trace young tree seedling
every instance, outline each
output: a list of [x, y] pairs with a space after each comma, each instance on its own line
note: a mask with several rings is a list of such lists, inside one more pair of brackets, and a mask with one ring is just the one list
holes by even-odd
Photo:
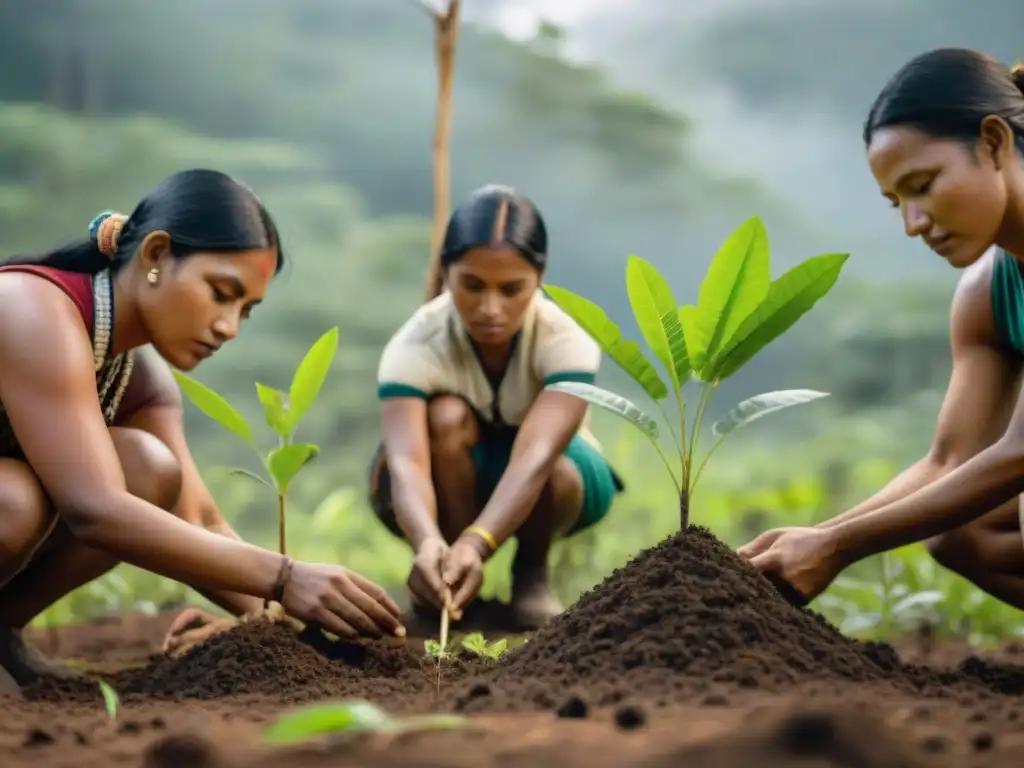
[[238, 436], [258, 454], [269, 480], [242, 468], [228, 468], [231, 473], [245, 476], [262, 484], [276, 493], [278, 501], [279, 546], [280, 554], [286, 554], [286, 497], [292, 483], [300, 471], [319, 454], [319, 448], [316, 444], [292, 442], [296, 429], [317, 398], [333, 361], [338, 345], [338, 330], [336, 326], [319, 338], [308, 351], [296, 370], [288, 393], [259, 383], [255, 384], [259, 401], [263, 405], [265, 421], [278, 437], [278, 445], [264, 454], [257, 445], [252, 429], [245, 419], [227, 400], [210, 388], [178, 371], [174, 375], [184, 393], [200, 411]]
[[508, 642], [505, 637], [492, 643], [487, 642], [482, 633], [478, 632], [472, 632], [462, 639], [461, 645], [468, 651], [478, 656], [485, 657], [495, 661], [499, 660], [507, 651]]
[[[649, 439], [672, 477], [679, 499], [681, 528], [689, 526], [689, 502], [706, 462], [728, 434], [770, 413], [825, 397], [826, 393], [803, 389], [768, 392], [742, 401], [711, 427], [717, 440], [697, 465], [694, 461], [705, 411], [720, 383], [740, 370], [752, 357], [787, 330], [832, 289], [849, 254], [823, 254], [807, 260], [771, 281], [768, 236], [759, 217], [754, 216], [736, 229], [717, 252], [701, 284], [696, 305], [679, 306], [666, 280], [649, 262], [631, 254], [626, 267], [626, 290], [635, 319], [648, 346], [666, 370], [677, 410], [677, 432], [661, 401], [669, 396], [670, 388], [636, 341], [624, 339], [620, 329], [599, 306], [563, 288], [545, 284], [546, 294], [579, 324], [601, 347], [652, 399], [668, 426], [680, 458], [674, 466], [660, 446], [658, 423], [629, 399], [596, 386], [577, 382], [560, 382], [547, 387], [579, 397], [624, 419]], [[700, 384], [701, 390], [687, 437], [687, 402], [682, 389], [692, 379]]]

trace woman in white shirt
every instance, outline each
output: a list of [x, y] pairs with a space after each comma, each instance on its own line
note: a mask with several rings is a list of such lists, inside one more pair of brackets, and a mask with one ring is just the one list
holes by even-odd
[[[457, 620], [481, 588], [483, 563], [512, 535], [518, 544], [512, 568], [512, 612], [522, 628], [538, 627], [563, 609], [549, 586], [547, 560], [551, 541], [591, 526], [603, 518], [623, 486], [586, 427], [587, 406], [580, 399], [544, 388], [558, 381], [593, 382], [600, 363], [600, 347], [540, 290], [549, 248], [544, 222], [532, 202], [506, 187], [485, 186], [459, 207], [449, 220], [438, 266], [445, 290], [416, 311], [385, 345], [377, 377], [384, 439], [371, 467], [371, 499], [377, 515], [392, 532], [408, 541], [416, 553], [408, 584], [415, 607], [442, 610], [448, 597], [451, 615]], [[432, 274], [431, 285], [442, 283]]]

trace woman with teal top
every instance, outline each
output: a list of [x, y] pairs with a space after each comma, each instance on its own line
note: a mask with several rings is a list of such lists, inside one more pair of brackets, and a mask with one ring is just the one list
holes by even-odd
[[814, 599], [846, 566], [874, 554], [924, 540], [934, 558], [993, 596], [1024, 609], [1024, 543], [1021, 532], [1024, 484], [1024, 406], [1019, 396], [1024, 357], [1024, 69], [1008, 69], [979, 52], [943, 48], [919, 56], [898, 72], [877, 97], [863, 130], [868, 162], [883, 194], [900, 213], [908, 237], [921, 237], [931, 250], [963, 272], [951, 306], [952, 373], [929, 453], [871, 498], [817, 527], [769, 530], [739, 551], [766, 575], [795, 589], [804, 599]]
[[483, 563], [511, 536], [518, 540], [512, 571], [511, 609], [514, 621], [524, 629], [539, 626], [563, 609], [549, 586], [547, 560], [552, 540], [586, 529], [602, 519], [622, 486], [586, 425], [587, 409], [583, 400], [544, 388], [559, 381], [593, 382], [600, 363], [600, 347], [567, 315], [541, 293], [540, 285], [547, 261], [548, 239], [542, 216], [530, 201], [506, 187], [488, 186], [476, 191], [450, 218], [432, 285], [445, 290], [419, 308], [383, 349], [378, 374], [383, 440], [371, 468], [371, 498], [374, 510], [391, 532], [405, 539], [416, 553], [408, 584], [414, 607], [438, 614], [446, 605], [456, 621], [481, 589]]

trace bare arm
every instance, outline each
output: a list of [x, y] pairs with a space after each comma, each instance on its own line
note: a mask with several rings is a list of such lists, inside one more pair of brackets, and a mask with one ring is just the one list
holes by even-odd
[[990, 266], [965, 278], [957, 292], [952, 319], [953, 371], [932, 448], [917, 476], [921, 485], [905, 483], [905, 492], [854, 515], [849, 513], [831, 526], [838, 547], [854, 559], [928, 538], [966, 524], [1019, 494], [1024, 477], [1024, 434], [1020, 422], [1024, 415], [1020, 403], [1006, 426], [1019, 378], [1019, 368], [998, 346], [992, 319], [990, 291]]
[[97, 402], [90, 340], [73, 303], [57, 286], [28, 276], [12, 275], [5, 281], [0, 297], [0, 394], [21, 447], [63, 520], [80, 540], [136, 566], [197, 587], [270, 598], [282, 562], [279, 555], [196, 527], [128, 493], [121, 465]]
[[413, 549], [417, 550], [426, 539], [443, 538], [437, 523], [436, 495], [433, 487], [427, 418], [427, 403], [419, 398], [410, 397], [384, 400], [381, 404], [381, 417], [387, 463], [391, 479], [391, 494], [397, 522]]
[[951, 376], [940, 412], [934, 437], [929, 453], [895, 478], [874, 496], [845, 512], [817, 525], [822, 529], [835, 527], [901, 500], [945, 476], [1000, 438], [1010, 415], [1019, 369], [996, 345], [990, 295], [992, 262], [989, 257], [966, 272], [956, 291], [951, 312], [951, 348], [953, 364]]
[[531, 407], [516, 437], [509, 462], [491, 497], [475, 523], [490, 532], [499, 544], [514, 534], [525, 521], [533, 509], [559, 458], [579, 428], [587, 408], [586, 402], [574, 396], [559, 392], [543, 391]]
[[[166, 364], [147, 350], [138, 356], [133, 376], [133, 384], [144, 390], [142, 407], [136, 409], [123, 420], [124, 426], [137, 428], [152, 434], [166, 444], [178, 461], [181, 471], [181, 491], [173, 513], [185, 521], [215, 533], [240, 541], [241, 539], [225, 520], [198, 469], [187, 444], [184, 431], [181, 396]], [[194, 587], [206, 598], [234, 615], [258, 612], [262, 607], [262, 601], [252, 596], [234, 592]]]

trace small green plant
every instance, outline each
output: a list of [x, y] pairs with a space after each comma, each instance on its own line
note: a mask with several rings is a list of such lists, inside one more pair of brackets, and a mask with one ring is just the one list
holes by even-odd
[[106, 712], [110, 720], [116, 720], [117, 714], [119, 707], [119, 697], [115, 690], [105, 681], [101, 679], [97, 681], [103, 698]]
[[449, 715], [429, 715], [394, 718], [367, 701], [355, 700], [347, 702], [312, 705], [293, 712], [280, 718], [264, 731], [263, 737], [266, 742], [277, 744], [299, 743], [316, 736], [368, 732], [395, 734], [426, 730], [441, 730], [461, 728], [465, 723], [465, 717]]
[[245, 419], [227, 400], [210, 388], [175, 370], [174, 375], [184, 393], [200, 411], [235, 434], [256, 451], [270, 480], [241, 468], [229, 468], [230, 473], [246, 476], [268, 487], [278, 495], [279, 550], [286, 555], [286, 497], [291, 484], [300, 471], [319, 454], [319, 448], [316, 444], [292, 442], [295, 431], [317, 398], [335, 355], [338, 343], [338, 330], [336, 326], [319, 338], [307, 352], [297, 369], [287, 393], [260, 383], [255, 384], [259, 401], [263, 407], [266, 424], [278, 435], [278, 445], [264, 454], [256, 444], [252, 429]]
[[478, 656], [485, 657], [495, 661], [501, 658], [508, 650], [508, 642], [505, 637], [492, 643], [487, 642], [482, 633], [478, 632], [474, 632], [467, 635], [461, 642], [462, 647], [468, 651]]
[[[734, 374], [758, 352], [788, 329], [833, 287], [849, 254], [824, 254], [809, 259], [771, 281], [768, 240], [761, 218], [754, 216], [738, 227], [718, 250], [701, 285], [696, 305], [679, 306], [667, 282], [654, 266], [632, 254], [626, 267], [626, 288], [633, 313], [646, 343], [668, 373], [678, 413], [678, 433], [661, 403], [669, 394], [669, 387], [637, 342], [624, 339], [620, 329], [597, 304], [552, 284], [543, 286], [551, 299], [593, 337], [608, 356], [629, 374], [655, 403], [668, 426], [680, 458], [676, 469], [660, 447], [658, 423], [630, 400], [591, 384], [561, 381], [547, 388], [572, 394], [624, 418], [651, 441], [673, 479], [679, 497], [681, 528], [689, 525], [689, 502], [707, 460], [727, 434], [768, 414], [824, 397], [826, 393], [803, 389], [769, 392], [744, 400], [711, 428], [717, 439], [698, 465], [694, 461], [705, 411], [719, 383]], [[687, 437], [687, 403], [682, 390], [691, 379], [701, 383], [701, 391]]]

